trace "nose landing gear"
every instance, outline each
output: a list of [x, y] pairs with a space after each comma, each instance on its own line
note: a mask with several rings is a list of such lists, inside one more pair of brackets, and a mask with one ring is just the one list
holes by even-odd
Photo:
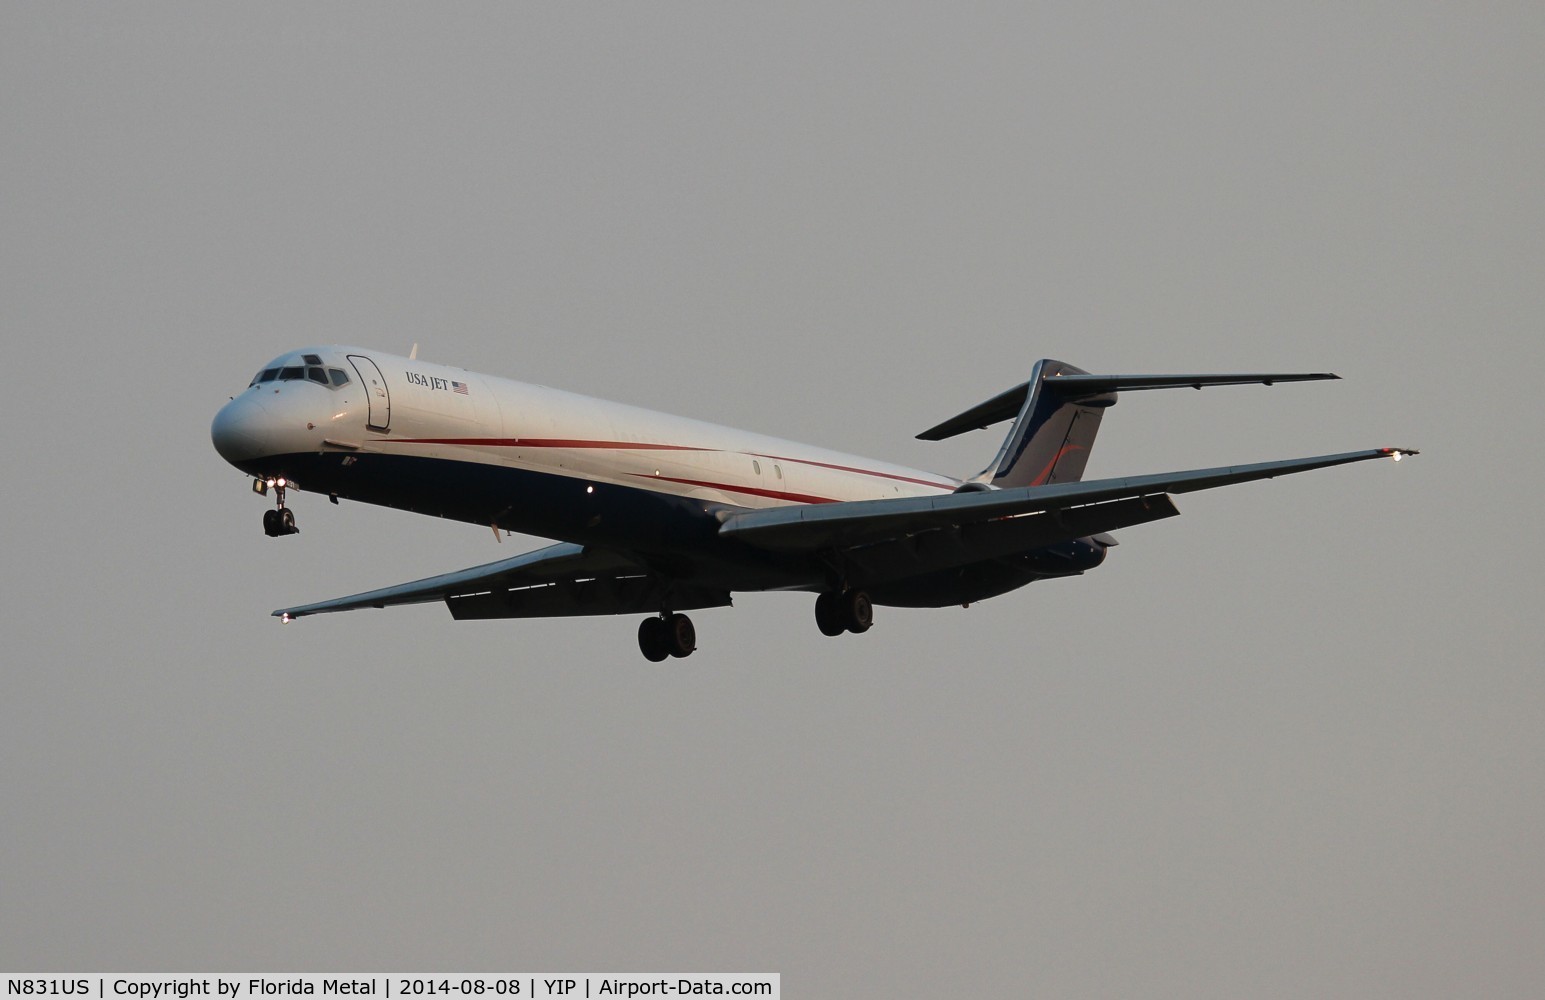
[[298, 533], [299, 529], [295, 524], [293, 513], [289, 508], [279, 508], [266, 511], [263, 520], [265, 534], [271, 537]]
[[277, 503], [276, 509], [266, 510], [263, 520], [264, 533], [270, 537], [299, 533], [292, 510], [285, 506], [286, 480], [280, 479], [272, 481], [257, 481], [266, 486], [271, 485], [275, 488]]

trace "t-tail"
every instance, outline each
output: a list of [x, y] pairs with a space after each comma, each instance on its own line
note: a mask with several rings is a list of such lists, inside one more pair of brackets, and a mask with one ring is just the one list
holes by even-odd
[[1030, 379], [916, 436], [924, 440], [941, 440], [1013, 418], [1014, 423], [992, 463], [968, 483], [1000, 488], [1048, 485], [1081, 480], [1104, 412], [1117, 401], [1117, 392], [1163, 388], [1251, 384], [1332, 379], [1340, 377], [1330, 373], [1263, 373], [1159, 375], [1094, 375], [1061, 361], [1043, 359], [1034, 365]]

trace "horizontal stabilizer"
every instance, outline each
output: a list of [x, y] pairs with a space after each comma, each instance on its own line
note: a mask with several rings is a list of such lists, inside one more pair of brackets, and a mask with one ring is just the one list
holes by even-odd
[[1025, 382], [967, 410], [917, 435], [917, 439], [933, 441], [943, 440], [968, 431], [982, 429], [1005, 420], [1012, 419], [1020, 413], [1032, 384]]
[[[1181, 387], [1201, 388], [1208, 386], [1255, 384], [1271, 385], [1275, 383], [1338, 379], [1334, 373], [1238, 373], [1232, 374], [1120, 375], [1067, 374], [1050, 376], [1040, 381], [1042, 391], [1073, 399], [1112, 392]], [[938, 441], [1013, 418], [1019, 414], [1032, 387], [1032, 382], [1024, 382], [917, 435], [917, 439]]]

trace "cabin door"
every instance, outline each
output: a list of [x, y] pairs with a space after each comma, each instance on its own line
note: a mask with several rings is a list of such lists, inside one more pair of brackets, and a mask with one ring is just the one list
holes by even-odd
[[369, 429], [385, 432], [389, 429], [390, 415], [390, 403], [389, 392], [384, 377], [375, 362], [368, 357], [357, 355], [347, 355], [348, 359], [360, 378], [365, 390], [368, 410], [367, 425]]

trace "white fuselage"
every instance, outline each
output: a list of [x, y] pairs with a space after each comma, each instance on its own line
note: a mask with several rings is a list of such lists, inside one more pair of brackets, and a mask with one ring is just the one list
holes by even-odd
[[[960, 480], [811, 446], [545, 387], [373, 351], [336, 346], [303, 349], [274, 361], [216, 417], [213, 432], [217, 447], [230, 462], [257, 476], [273, 475], [284, 456], [319, 455], [393, 456], [500, 467], [738, 507], [759, 507], [910, 496], [935, 496], [954, 491]], [[292, 374], [311, 357], [348, 375], [345, 385], [330, 385]], [[293, 486], [316, 489], [298, 469]], [[264, 373], [291, 373], [263, 381]]]
[[471, 568], [274, 612], [284, 619], [332, 611], [443, 600], [456, 619], [646, 613], [639, 631], [640, 651], [652, 662], [693, 652], [696, 632], [684, 610], [728, 606], [736, 592], [783, 590], [816, 592], [816, 622], [825, 635], [869, 630], [874, 605], [940, 607], [988, 599], [1041, 579], [1076, 576], [1102, 564], [1114, 541], [1107, 532], [1175, 515], [1169, 495], [1405, 453], [1390, 449], [1088, 482], [1081, 475], [1102, 414], [1121, 390], [1325, 379], [1328, 372], [1101, 376], [1047, 358], [1037, 362], [1029, 380], [921, 434], [934, 440], [1013, 417], [1014, 422], [990, 468], [970, 482], [667, 414], [392, 355], [340, 346], [296, 351], [273, 362], [215, 416], [211, 436], [222, 457], [275, 490], [276, 505], [263, 515], [264, 534], [279, 538], [299, 531], [284, 492], [292, 488], [557, 540], [557, 544]]

